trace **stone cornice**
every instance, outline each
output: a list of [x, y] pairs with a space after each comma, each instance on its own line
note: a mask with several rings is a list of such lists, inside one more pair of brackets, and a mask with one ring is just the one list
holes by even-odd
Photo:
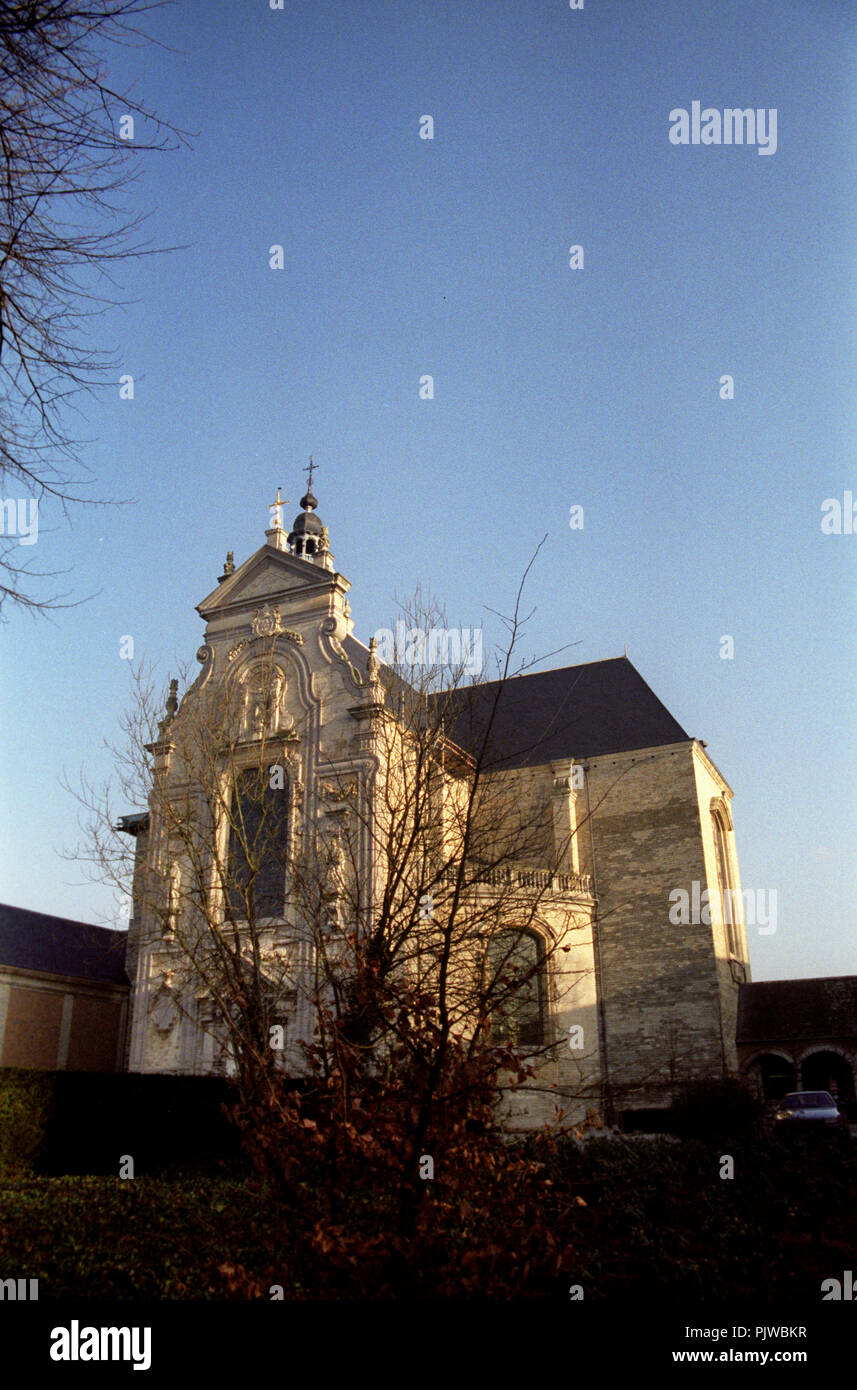
[[721, 784], [724, 790], [730, 798], [734, 797], [734, 791], [707, 753], [699, 740], [693, 739], [692, 746], [694, 756], [698, 758], [717, 782]]

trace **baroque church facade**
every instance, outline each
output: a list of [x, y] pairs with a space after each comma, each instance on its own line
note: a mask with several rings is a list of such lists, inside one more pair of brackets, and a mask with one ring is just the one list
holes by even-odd
[[[688, 736], [625, 656], [478, 684], [478, 698], [453, 701], [447, 747], [455, 752], [442, 773], [454, 801], [456, 780], [485, 741], [486, 709], [491, 708], [488, 775], [506, 786], [528, 832], [524, 852], [471, 877], [469, 890], [482, 905], [539, 898], [521, 936], [521, 958], [533, 962], [512, 1042], [537, 1055], [533, 1076], [507, 1090], [505, 1118], [513, 1130], [540, 1126], [561, 1112], [569, 1124], [593, 1110], [607, 1120], [670, 1104], [684, 1082], [737, 1074], [736, 1026], [740, 985], [750, 978], [729, 787], [698, 738]], [[357, 804], [370, 814], [383, 756], [375, 732], [379, 708], [390, 710], [390, 684], [375, 638], [366, 646], [353, 635], [348, 580], [337, 570], [310, 486], [288, 533], [277, 504], [263, 546], [236, 568], [231, 554], [213, 591], [197, 606], [206, 628], [197, 656], [202, 670], [180, 704], [174, 687], [152, 751], [155, 781], [163, 788], [182, 776], [175, 763], [175, 733], [192, 702], [221, 687], [241, 693], [246, 745], [265, 736], [282, 747], [290, 794], [307, 824], [336, 829]], [[177, 890], [165, 830], [154, 799], [147, 811], [124, 817], [119, 827], [136, 838], [135, 892], [125, 960], [131, 991], [127, 1066], [131, 1071], [203, 1074], [229, 1067], [217, 1040], [207, 993], [175, 975], [168, 895]], [[295, 929], [293, 959], [297, 987], [288, 995], [285, 1064], [299, 1070], [300, 1043], [313, 1037], [312, 995], [299, 985], [314, 972], [313, 941]], [[369, 885], [378, 873], [369, 836], [357, 843], [357, 874]], [[256, 689], [262, 651], [274, 654], [274, 691]], [[274, 876], [286, 874], [294, 844], [286, 834]], [[165, 900], [157, 911], [140, 886], [162, 882]], [[499, 906], [497, 932], [512, 931]], [[693, 910], [677, 914], [674, 903], [682, 898]], [[478, 949], [493, 949], [483, 932]]]

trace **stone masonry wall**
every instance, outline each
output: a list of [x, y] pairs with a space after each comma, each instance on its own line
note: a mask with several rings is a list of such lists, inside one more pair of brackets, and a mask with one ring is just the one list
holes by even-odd
[[595, 867], [607, 1059], [616, 1110], [669, 1104], [676, 1087], [693, 1078], [721, 1076], [727, 1059], [726, 1023], [721, 1016], [717, 966], [711, 928], [702, 922], [676, 926], [670, 920], [670, 891], [683, 887], [690, 893], [692, 881], [707, 884], [693, 746], [691, 742], [590, 760], [586, 773], [591, 820], [581, 833]]

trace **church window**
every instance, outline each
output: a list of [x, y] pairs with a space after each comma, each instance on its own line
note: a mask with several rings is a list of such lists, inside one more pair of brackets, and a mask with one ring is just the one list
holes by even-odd
[[239, 773], [233, 793], [230, 819], [227, 887], [231, 908], [238, 918], [247, 918], [252, 912], [255, 917], [283, 917], [289, 831], [288, 786], [271, 788], [267, 770], [249, 769]]
[[523, 1045], [540, 1045], [544, 1040], [545, 989], [543, 947], [535, 934], [522, 931], [503, 930], [494, 935], [488, 945], [486, 981], [490, 999], [497, 1001], [492, 1010], [492, 1036], [495, 1041]]
[[728, 829], [722, 813], [719, 809], [713, 809], [712, 816], [717, 872], [721, 896], [724, 922], [726, 926], [729, 955], [735, 957], [740, 956], [737, 919], [739, 915], [736, 906], [731, 873], [728, 845]]

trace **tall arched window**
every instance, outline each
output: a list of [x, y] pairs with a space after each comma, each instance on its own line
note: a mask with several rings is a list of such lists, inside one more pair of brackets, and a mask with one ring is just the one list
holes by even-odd
[[737, 903], [732, 879], [728, 843], [729, 828], [722, 809], [715, 807], [712, 811], [712, 817], [716, 862], [724, 922], [726, 926], [729, 954], [734, 957], [740, 957], [738, 924], [740, 916], [740, 908]]
[[544, 953], [541, 942], [533, 933], [503, 929], [492, 937], [487, 948], [486, 982], [491, 1010], [493, 1040], [521, 1045], [539, 1045], [544, 1041], [545, 1011]]
[[233, 792], [230, 814], [227, 887], [230, 904], [236, 916], [243, 919], [251, 916], [281, 918], [284, 912], [286, 875], [289, 846], [289, 786], [287, 777], [272, 778], [268, 769], [246, 769], [238, 775]]

